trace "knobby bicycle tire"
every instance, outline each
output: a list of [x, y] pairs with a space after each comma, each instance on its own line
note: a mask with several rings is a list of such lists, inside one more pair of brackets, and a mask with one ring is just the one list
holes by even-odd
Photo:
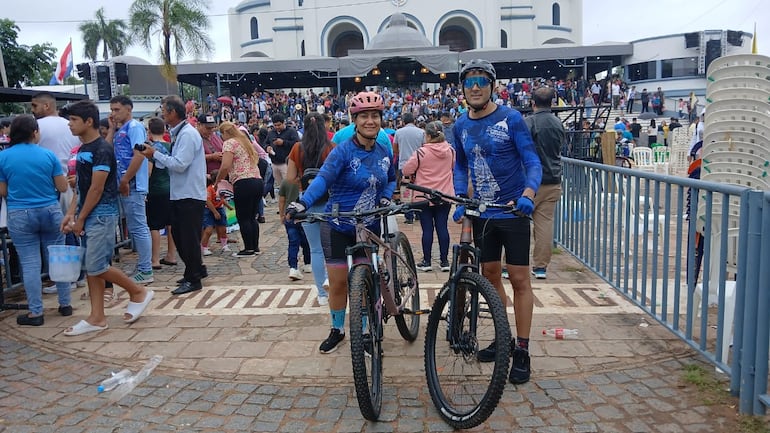
[[[459, 331], [469, 344], [463, 348], [452, 348], [447, 340], [448, 310], [450, 299], [449, 285], [444, 285], [432, 308], [427, 325], [425, 340], [425, 369], [428, 387], [432, 400], [440, 415], [448, 424], [457, 429], [468, 429], [483, 423], [494, 411], [504, 390], [508, 374], [511, 333], [506, 311], [495, 289], [489, 281], [477, 273], [464, 272], [458, 281], [456, 288], [458, 295], [464, 294], [465, 313], [456, 316], [462, 318]], [[496, 358], [493, 363], [480, 363], [477, 358], [478, 350], [486, 347], [493, 339], [497, 342]], [[475, 301], [478, 305], [478, 325], [475, 335], [468, 329], [471, 307]]]
[[[349, 275], [349, 295], [350, 337], [351, 354], [355, 389], [360, 410], [363, 417], [368, 420], [376, 421], [380, 413], [382, 402], [382, 323], [380, 319], [380, 315], [376, 310], [381, 303], [373, 281], [372, 269], [369, 265], [361, 264], [353, 267]], [[365, 354], [365, 347], [368, 343], [371, 356]], [[371, 337], [365, 342], [364, 333], [368, 333]], [[367, 317], [366, 332], [364, 330], [364, 317]]]
[[[420, 298], [416, 267], [412, 250], [409, 242], [406, 236], [402, 232], [397, 232], [391, 242], [391, 248], [401, 254], [405, 261], [399, 260], [398, 256], [392, 255], [392, 278], [394, 282], [393, 286], [395, 290], [394, 296], [397, 304], [400, 304], [411, 288], [416, 288], [406, 306], [414, 312], [420, 311]], [[402, 314], [395, 316], [395, 321], [400, 334], [406, 341], [411, 342], [415, 341], [419, 333], [420, 321], [420, 316], [416, 314], [406, 315]]]

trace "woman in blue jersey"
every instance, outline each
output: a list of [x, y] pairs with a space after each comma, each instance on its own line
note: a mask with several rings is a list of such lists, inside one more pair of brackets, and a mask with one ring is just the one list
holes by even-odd
[[[329, 197], [325, 211], [329, 213], [336, 204], [340, 211], [368, 210], [377, 206], [389, 204], [395, 188], [396, 182], [392, 151], [376, 140], [381, 127], [384, 104], [381, 96], [371, 92], [361, 92], [350, 100], [350, 112], [355, 128], [355, 136], [340, 143], [333, 149], [324, 162], [319, 173], [305, 191], [299, 202], [292, 203], [287, 210], [288, 215], [305, 211], [329, 191]], [[332, 327], [329, 336], [319, 347], [320, 352], [325, 354], [335, 351], [344, 339], [345, 312], [347, 304], [347, 268], [345, 248], [355, 243], [355, 229], [350, 223], [330, 221], [321, 224], [321, 236], [329, 281], [329, 305], [331, 312]], [[369, 227], [374, 232], [379, 232], [379, 220], [373, 219]]]
[[[454, 173], [455, 194], [466, 194], [471, 181], [474, 198], [497, 204], [516, 204], [521, 212], [530, 216], [534, 209], [533, 199], [541, 182], [542, 167], [529, 130], [520, 113], [505, 106], [499, 106], [491, 101], [492, 84], [496, 82], [495, 69], [487, 60], [471, 60], [461, 71], [460, 78], [469, 110], [458, 119], [454, 126], [456, 161]], [[528, 382], [530, 375], [530, 359], [528, 349], [534, 301], [529, 274], [530, 221], [492, 207], [473, 220], [474, 243], [481, 251], [482, 274], [495, 286], [504, 306], [507, 299], [501, 276], [501, 252], [505, 249], [505, 261], [512, 287], [516, 327], [516, 341], [512, 342], [513, 361], [508, 380], [517, 384]], [[478, 353], [479, 362], [491, 362], [495, 358], [495, 342]]]
[[[41, 249], [46, 255], [48, 245], [64, 245], [64, 236], [59, 229], [63, 216], [59, 200], [59, 193], [67, 191], [68, 185], [59, 161], [53, 152], [37, 145], [41, 135], [38, 124], [33, 115], [20, 115], [13, 120], [10, 127], [10, 147], [0, 153], [0, 196], [6, 197], [8, 216], [8, 229], [19, 256], [26, 295], [29, 305], [29, 312], [17, 316], [17, 325], [38, 326], [44, 325], [42, 290], [40, 274], [42, 263]], [[70, 316], [73, 310], [70, 304], [70, 282], [56, 282], [59, 304], [58, 312], [64, 316]]]

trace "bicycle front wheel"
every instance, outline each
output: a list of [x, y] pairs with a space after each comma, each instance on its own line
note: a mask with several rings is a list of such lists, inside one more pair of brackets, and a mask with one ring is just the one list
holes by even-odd
[[381, 304], [379, 300], [379, 295], [373, 281], [372, 268], [364, 263], [353, 267], [349, 275], [349, 292], [350, 340], [352, 364], [355, 388], [360, 411], [366, 420], [377, 421], [380, 413], [382, 401], [382, 326], [381, 313], [376, 307]]
[[420, 317], [416, 312], [420, 310], [420, 298], [418, 282], [414, 258], [410, 244], [406, 236], [402, 232], [397, 232], [391, 243], [391, 248], [400, 254], [403, 259], [402, 261], [395, 255], [393, 255], [392, 272], [393, 286], [395, 290], [394, 296], [397, 304], [401, 304], [405, 300], [405, 306], [411, 310], [412, 314], [401, 314], [395, 316], [395, 321], [400, 334], [406, 341], [413, 342], [418, 337], [420, 322]]
[[[459, 279], [455, 288], [456, 294], [455, 305], [451, 307], [453, 320], [450, 316], [450, 287], [445, 285], [436, 299], [428, 320], [425, 341], [425, 368], [428, 387], [433, 403], [444, 420], [456, 429], [466, 429], [474, 427], [485, 421], [495, 409], [504, 390], [508, 372], [511, 334], [506, 311], [495, 289], [489, 281], [477, 273], [465, 272]], [[486, 348], [494, 339], [497, 348], [495, 360], [490, 363], [480, 363], [476, 356], [480, 348]], [[449, 325], [454, 329], [448, 330]]]

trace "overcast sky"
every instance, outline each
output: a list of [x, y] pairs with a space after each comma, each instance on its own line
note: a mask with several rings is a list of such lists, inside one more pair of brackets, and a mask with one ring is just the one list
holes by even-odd
[[[584, 27], [583, 44], [592, 44], [604, 41], [617, 41], [626, 42], [646, 37], [711, 29], [753, 31], [755, 21], [757, 26], [759, 54], [770, 55], [770, 3], [765, 0], [643, 0], [616, 2], [600, 0], [584, 0]], [[93, 19], [96, 10], [103, 5], [107, 19], [127, 19], [130, 1], [84, 0], [63, 3], [59, 0], [5, 0], [3, 15], [16, 22], [20, 29], [18, 43], [30, 45], [38, 43], [51, 42], [61, 52], [71, 37], [73, 44], [75, 65], [84, 61], [82, 38], [77, 26], [84, 20]], [[210, 35], [215, 45], [215, 51], [210, 61], [228, 61], [230, 57], [227, 17], [228, 9], [237, 5], [239, 0], [218, 0], [210, 3], [209, 15], [212, 25]], [[144, 58], [158, 64], [159, 56], [156, 44], [150, 57], [143, 48], [131, 47], [126, 54]], [[395, 9], [388, 0], [381, 0], [390, 8]]]

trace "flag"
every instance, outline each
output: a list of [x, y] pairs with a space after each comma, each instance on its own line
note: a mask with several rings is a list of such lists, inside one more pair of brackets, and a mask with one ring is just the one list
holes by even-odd
[[751, 53], [754, 54], [758, 54], [757, 49], [757, 41], [756, 26], [756, 22], [754, 25], [754, 32], [752, 40], [752, 49]]
[[49, 85], [63, 84], [66, 78], [71, 75], [73, 68], [73, 61], [71, 39], [57, 64], [56, 69], [49, 83]]

